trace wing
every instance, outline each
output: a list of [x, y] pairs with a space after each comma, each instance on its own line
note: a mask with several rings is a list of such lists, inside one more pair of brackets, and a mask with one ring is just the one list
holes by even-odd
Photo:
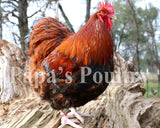
[[60, 77], [64, 78], [66, 73], [68, 72], [72, 72], [73, 73], [77, 71], [78, 69], [79, 71], [79, 66], [74, 59], [71, 59], [67, 57], [62, 53], [58, 53], [57, 50], [55, 50], [45, 58], [43, 62], [43, 66], [46, 72], [54, 71], [56, 74], [57, 75]]

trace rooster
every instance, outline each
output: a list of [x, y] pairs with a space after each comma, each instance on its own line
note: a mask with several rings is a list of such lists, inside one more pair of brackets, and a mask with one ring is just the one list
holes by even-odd
[[[81, 106], [94, 99], [104, 92], [108, 85], [108, 82], [105, 81], [105, 75], [107, 71], [108, 75], [108, 81], [112, 80], [111, 79], [111, 72], [113, 72], [113, 43], [112, 38], [109, 32], [113, 27], [112, 23], [112, 19], [116, 19], [116, 16], [114, 14], [114, 9], [112, 5], [106, 2], [100, 4], [97, 12], [93, 14], [87, 22], [77, 33], [73, 33], [64, 25], [60, 22], [53, 18], [43, 18], [38, 21], [36, 25], [33, 26], [33, 30], [29, 41], [30, 46], [29, 53], [31, 63], [29, 67], [29, 70], [31, 74], [30, 81], [36, 91], [40, 92], [40, 96], [51, 103], [52, 108], [57, 110], [61, 110], [61, 126], [58, 127], [61, 128], [68, 124], [76, 128], [82, 128], [77, 123], [79, 119], [83, 124], [84, 122], [83, 116], [89, 116], [90, 115], [76, 112], [75, 108]], [[67, 114], [63, 111], [70, 108], [71, 112]], [[78, 120], [74, 121], [70, 120], [71, 117], [76, 117]], [[34, 76], [37, 72], [41, 72], [38, 78]], [[96, 75], [97, 71], [103, 77], [102, 79]], [[43, 73], [43, 77], [41, 76]]]

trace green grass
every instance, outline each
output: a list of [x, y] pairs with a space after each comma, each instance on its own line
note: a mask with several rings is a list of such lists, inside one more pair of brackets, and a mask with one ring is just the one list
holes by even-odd
[[[147, 83], [143, 83], [144, 87], [145, 85], [146, 90], [145, 97], [152, 97], [154, 96], [153, 95], [151, 91], [151, 88], [153, 88], [153, 89], [158, 91], [158, 83], [148, 83], [148, 90], [147, 87]], [[154, 97], [156, 97], [160, 96], [160, 86], [159, 89], [159, 94], [158, 96], [158, 92]], [[148, 96], [147, 95], [148, 92]]]

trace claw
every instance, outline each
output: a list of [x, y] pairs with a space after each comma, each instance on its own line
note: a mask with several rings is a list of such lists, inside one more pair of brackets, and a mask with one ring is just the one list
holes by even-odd
[[75, 123], [81, 123], [77, 120], [72, 119], [68, 119], [67, 115], [61, 112], [61, 125], [57, 128], [62, 128], [67, 125], [69, 125], [75, 128], [83, 128]]

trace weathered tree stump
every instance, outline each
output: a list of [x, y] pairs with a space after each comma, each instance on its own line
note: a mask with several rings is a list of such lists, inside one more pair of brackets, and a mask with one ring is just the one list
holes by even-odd
[[24, 80], [24, 70], [26, 58], [24, 54], [19, 47], [15, 44], [8, 42], [5, 40], [0, 40], [0, 100], [2, 103], [7, 102], [14, 98], [15, 97], [20, 97], [25, 96], [26, 93], [28, 95], [26, 91], [27, 91], [27, 88], [25, 87], [27, 83], [27, 80], [25, 84]]
[[[160, 128], [160, 98], [145, 98], [144, 96], [145, 90], [142, 84], [142, 79], [140, 75], [134, 71], [134, 67], [131, 60], [127, 61], [124, 60], [119, 52], [114, 52], [114, 62], [115, 68], [114, 75], [113, 79], [110, 84], [106, 90], [102, 95], [98, 97], [98, 99], [90, 102], [83, 106], [77, 109], [81, 112], [92, 114], [92, 118], [86, 118], [85, 124], [79, 124], [85, 128]], [[27, 97], [19, 99], [14, 99], [8, 104], [1, 104], [0, 107], [3, 108], [3, 113], [0, 118], [0, 128], [57, 128], [60, 124], [60, 112], [52, 109], [48, 102], [41, 100], [38, 95], [33, 92], [35, 91], [30, 91]], [[66, 128], [70, 128], [70, 126], [66, 126]], [[26, 86], [27, 89], [31, 87]]]

